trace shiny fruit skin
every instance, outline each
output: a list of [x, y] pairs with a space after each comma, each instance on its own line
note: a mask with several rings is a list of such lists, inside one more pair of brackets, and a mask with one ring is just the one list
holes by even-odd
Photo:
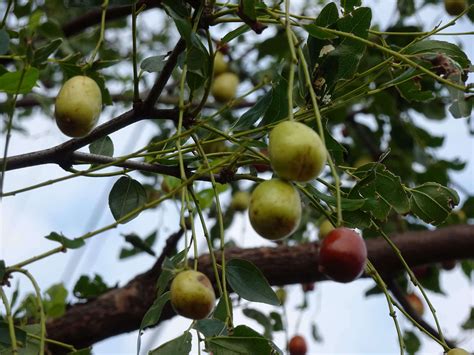
[[319, 270], [331, 279], [335, 281], [345, 283], [350, 282], [356, 279], [363, 273], [367, 257], [367, 251], [365, 242], [358, 233], [351, 229], [340, 227], [330, 232], [321, 243], [319, 257]]
[[409, 303], [411, 306], [420, 317], [424, 314], [424, 307], [423, 303], [419, 297], [415, 294], [413, 293], [409, 293], [411, 294], [407, 294], [406, 298]]
[[236, 211], [242, 212], [248, 209], [248, 208], [250, 201], [250, 194], [246, 191], [236, 191], [232, 197], [231, 206], [232, 209]]
[[453, 348], [447, 352], [447, 355], [469, 355], [469, 353], [465, 350], [461, 348]]
[[320, 223], [319, 228], [319, 239], [322, 240], [333, 230], [335, 229], [335, 228], [331, 222], [327, 219], [325, 219]]
[[102, 108], [102, 98], [100, 88], [94, 80], [86, 76], [75, 76], [65, 82], [58, 94], [55, 105], [55, 116], [57, 125], [64, 134], [71, 137], [80, 137], [86, 135], [93, 129], [97, 122]]
[[225, 60], [224, 55], [220, 52], [218, 51], [215, 56], [214, 59], [214, 76], [217, 76], [224, 73], [228, 71], [228, 64]]
[[446, 12], [450, 15], [455, 16], [459, 15], [460, 14], [466, 9], [468, 5], [466, 0], [445, 0], [444, 3]]
[[292, 121], [286, 121], [279, 124], [273, 128], [269, 135], [269, 156], [272, 168], [283, 179], [300, 182], [307, 182], [317, 177], [323, 169], [327, 158], [327, 153], [326, 149], [317, 133], [309, 127], [301, 123]]
[[215, 77], [211, 86], [211, 92], [216, 101], [225, 103], [235, 98], [237, 90], [239, 83], [239, 79], [237, 75], [229, 72], [230, 73], [224, 73]]
[[305, 355], [307, 352], [307, 347], [305, 339], [301, 336], [300, 335], [296, 335], [291, 338], [291, 339], [288, 346], [290, 355]]
[[170, 287], [171, 297], [171, 303], [177, 314], [192, 319], [200, 319], [207, 318], [214, 308], [215, 302], [215, 293], [211, 283], [207, 276], [200, 272], [192, 270], [187, 270], [179, 273], [173, 280]]
[[264, 238], [271, 240], [277, 240], [285, 238], [291, 235], [298, 228], [301, 218], [302, 210], [300, 196], [298, 191], [292, 184], [280, 179], [271, 179], [260, 183], [251, 194], [249, 209], [249, 218], [252, 226], [257, 233]]

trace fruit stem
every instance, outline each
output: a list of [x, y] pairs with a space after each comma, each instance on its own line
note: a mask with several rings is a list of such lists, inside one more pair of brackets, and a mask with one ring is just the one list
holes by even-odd
[[3, 289], [3, 287], [0, 287], [0, 296], [2, 300], [5, 307], [6, 314], [5, 315], [6, 320], [7, 320], [10, 338], [11, 344], [11, 348], [12, 354], [18, 354], [18, 350], [15, 331], [13, 318], [11, 314], [11, 310], [9, 302], [7, 297]]

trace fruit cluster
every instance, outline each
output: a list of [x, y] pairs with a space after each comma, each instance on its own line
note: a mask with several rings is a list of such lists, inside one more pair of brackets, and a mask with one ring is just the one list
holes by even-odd
[[211, 87], [211, 93], [215, 100], [219, 102], [225, 103], [235, 98], [237, 90], [239, 83], [239, 78], [236, 74], [229, 71], [229, 66], [225, 59], [223, 54], [218, 51], [215, 56], [214, 61], [214, 78]]
[[[249, 216], [252, 227], [260, 236], [273, 241], [285, 238], [294, 233], [298, 227], [301, 219], [302, 209], [299, 192], [291, 182], [307, 182], [316, 178], [322, 171], [327, 159], [327, 152], [323, 142], [316, 132], [304, 124], [292, 121], [286, 121], [278, 124], [269, 134], [269, 157], [272, 169], [279, 177], [263, 182], [256, 187], [251, 196], [249, 210]], [[359, 234], [349, 228], [334, 228], [330, 221], [326, 220], [321, 224], [320, 235], [323, 240], [320, 250], [319, 270], [332, 279], [339, 282], [349, 282], [359, 277], [365, 269], [367, 254], [365, 242]]]

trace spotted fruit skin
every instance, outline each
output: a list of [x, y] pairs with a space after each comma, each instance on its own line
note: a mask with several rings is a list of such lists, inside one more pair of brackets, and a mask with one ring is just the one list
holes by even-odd
[[307, 352], [307, 345], [305, 340], [303, 336], [298, 335], [294, 335], [290, 340], [288, 348], [289, 350], [290, 355], [305, 355]]
[[187, 270], [179, 273], [173, 280], [170, 287], [171, 299], [172, 306], [176, 313], [182, 316], [192, 319], [204, 319], [211, 313], [214, 308], [215, 302], [215, 293], [211, 283], [207, 276], [200, 272], [192, 270]]
[[327, 159], [327, 151], [319, 136], [314, 130], [302, 123], [291, 121], [286, 121], [280, 123], [272, 129], [269, 135], [269, 156], [272, 168], [281, 178], [288, 180], [300, 182], [307, 182], [317, 177], [323, 169]]
[[216, 101], [225, 103], [235, 98], [237, 90], [239, 83], [239, 79], [237, 75], [233, 73], [228, 72], [219, 75], [215, 77], [211, 86], [211, 93], [216, 100]]
[[445, 8], [447, 13], [452, 16], [456, 16], [460, 14], [466, 9], [468, 5], [466, 0], [444, 0], [444, 2]]
[[319, 236], [320, 240], [324, 239], [331, 231], [335, 229], [335, 228], [331, 222], [327, 219], [324, 219], [319, 226]]
[[66, 135], [72, 137], [80, 137], [86, 135], [93, 129], [97, 122], [102, 108], [102, 98], [100, 88], [94, 80], [86, 76], [75, 76], [65, 82], [58, 94], [55, 105], [55, 114], [56, 122], [60, 130]]
[[366, 243], [358, 233], [351, 229], [341, 227], [333, 230], [325, 237], [321, 244], [319, 256], [319, 270], [329, 278], [335, 281], [345, 283], [350, 282], [356, 279], [363, 273], [366, 264], [367, 254]]
[[450, 350], [449, 350], [447, 354], [448, 355], [469, 355], [469, 353], [465, 350], [461, 348], [454, 348]]
[[292, 184], [280, 179], [271, 179], [260, 183], [251, 194], [249, 209], [249, 217], [252, 226], [257, 233], [264, 238], [271, 240], [277, 240], [285, 238], [291, 235], [298, 228], [301, 218], [302, 210], [300, 196], [298, 191]]

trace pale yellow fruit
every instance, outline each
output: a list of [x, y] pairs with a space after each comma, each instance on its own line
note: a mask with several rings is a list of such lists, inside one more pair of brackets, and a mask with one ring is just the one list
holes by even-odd
[[257, 233], [264, 238], [271, 240], [277, 240], [285, 238], [295, 232], [299, 225], [301, 218], [302, 210], [300, 196], [298, 191], [292, 184], [280, 179], [273, 179], [260, 183], [251, 195], [249, 210], [249, 218], [252, 226]]
[[217, 52], [214, 58], [214, 76], [217, 76], [224, 73], [228, 71], [228, 64], [225, 60], [224, 56], [221, 52]]
[[461, 348], [454, 348], [450, 350], [449, 350], [447, 354], [448, 355], [469, 355], [469, 353], [465, 350]]
[[215, 77], [211, 87], [211, 92], [216, 101], [221, 102], [227, 102], [231, 100], [236, 97], [237, 88], [239, 84], [239, 79], [237, 75], [233, 73], [224, 73], [216, 77]]
[[232, 196], [231, 207], [233, 210], [241, 212], [244, 211], [248, 208], [250, 201], [250, 194], [246, 191], [238, 191]]
[[324, 219], [319, 226], [319, 237], [321, 240], [325, 238], [331, 231], [335, 229], [335, 228], [332, 224], [328, 219]]
[[86, 76], [75, 76], [65, 82], [56, 99], [55, 110], [55, 116], [57, 125], [64, 134], [73, 137], [80, 137], [86, 135], [93, 129], [97, 122], [102, 108], [102, 98], [100, 88], [94, 80]]
[[292, 121], [285, 121], [274, 127], [270, 133], [269, 138], [269, 156], [272, 168], [283, 179], [301, 182], [307, 182], [317, 177], [323, 169], [327, 158], [327, 151], [318, 134], [311, 128], [301, 123]]
[[173, 280], [170, 287], [170, 291], [171, 303], [174, 309], [179, 315], [192, 319], [201, 319], [205, 318], [211, 313], [214, 308], [215, 302], [215, 293], [211, 283], [207, 276], [200, 272], [192, 270], [187, 270], [179, 273]]

